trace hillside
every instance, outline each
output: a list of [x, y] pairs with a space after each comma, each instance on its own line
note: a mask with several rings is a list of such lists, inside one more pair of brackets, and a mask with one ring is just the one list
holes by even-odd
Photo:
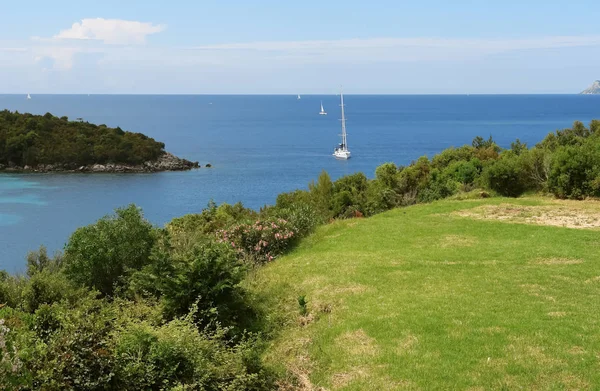
[[104, 125], [97, 125], [81, 121], [71, 121], [66, 117], [59, 118], [49, 113], [42, 116], [5, 110], [0, 112], [0, 171], [37, 171], [41, 172], [56, 171], [125, 172], [143, 172], [184, 170], [198, 167], [198, 163], [175, 157], [164, 150], [165, 144], [143, 134], [124, 131], [120, 128], [111, 128]]
[[[275, 322], [277, 337], [267, 353], [268, 361], [294, 374], [304, 389], [384, 390], [595, 389], [600, 387], [600, 373], [597, 369], [600, 350], [598, 298], [600, 294], [600, 256], [598, 250], [598, 228], [600, 224], [600, 202], [555, 201], [535, 198], [498, 200], [444, 201], [393, 210], [370, 218], [340, 221], [321, 227], [289, 255], [259, 270], [248, 282], [250, 289], [263, 298], [263, 305]], [[308, 315], [300, 316], [299, 296], [306, 296]]]
[[583, 94], [587, 95], [594, 94], [600, 94], [600, 80], [596, 80], [592, 85], [580, 93]]

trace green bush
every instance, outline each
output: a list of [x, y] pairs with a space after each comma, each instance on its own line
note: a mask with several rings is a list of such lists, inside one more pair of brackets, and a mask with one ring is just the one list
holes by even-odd
[[62, 254], [58, 253], [52, 258], [48, 256], [46, 246], [41, 246], [38, 251], [33, 251], [28, 253], [27, 258], [27, 275], [31, 277], [38, 273], [45, 271], [48, 271], [52, 273], [59, 271], [62, 267]]
[[324, 215], [320, 213], [321, 211], [311, 204], [298, 203], [285, 208], [281, 208], [275, 207], [270, 209], [264, 214], [266, 219], [277, 221], [283, 220], [288, 222], [291, 227], [291, 231], [295, 233], [295, 238], [296, 240], [312, 233], [317, 226], [327, 221], [326, 218], [329, 214]]
[[84, 293], [83, 291], [74, 287], [64, 274], [55, 272], [43, 271], [36, 274], [28, 280], [22, 292], [22, 308], [26, 311], [32, 313], [36, 311], [42, 304], [51, 304], [60, 302], [64, 300], [73, 301], [77, 299], [79, 295]]
[[[217, 240], [221, 243], [228, 245], [237, 252], [240, 258], [258, 264], [262, 264], [271, 261], [282, 254], [290, 248], [299, 236], [299, 228], [295, 226], [289, 221], [279, 218], [267, 218], [257, 220], [253, 223], [245, 223], [236, 225], [224, 230], [217, 232]], [[310, 225], [312, 221], [310, 218], [306, 225]], [[301, 228], [306, 229], [311, 228], [306, 226]]]
[[203, 334], [190, 322], [184, 319], [170, 322], [163, 326], [153, 327], [143, 323], [128, 326], [118, 337], [116, 344], [116, 369], [115, 378], [112, 383], [117, 390], [204, 390], [208, 391], [237, 390], [265, 390], [274, 389], [273, 375], [263, 367], [255, 353], [256, 349], [252, 341], [244, 341], [231, 348], [223, 340], [226, 333], [219, 331], [215, 334]]
[[504, 196], [513, 197], [517, 197], [525, 192], [526, 186], [525, 173], [517, 158], [513, 156], [508, 157], [508, 156], [496, 161], [485, 168], [483, 172], [484, 179], [490, 189], [495, 191]]
[[149, 258], [155, 239], [156, 235], [151, 224], [144, 219], [140, 210], [132, 205], [126, 208], [116, 210], [115, 215], [104, 217], [94, 224], [78, 229], [73, 233], [65, 248], [65, 271], [68, 277], [77, 284], [81, 284], [109, 296], [115, 294], [115, 289], [126, 285], [128, 276], [134, 271], [140, 269], [149, 263]]
[[16, 343], [16, 348], [20, 353], [20, 358], [22, 362], [21, 375], [28, 383], [26, 389], [61, 390], [67, 389], [88, 390], [107, 390], [114, 376], [114, 360], [111, 353], [111, 336], [114, 329], [114, 311], [102, 301], [82, 297], [77, 307], [55, 306], [52, 310], [43, 305], [36, 313], [31, 332], [20, 330], [22, 336]]
[[250, 323], [255, 319], [252, 310], [247, 303], [246, 294], [240, 284], [245, 275], [246, 267], [242, 264], [234, 250], [229, 245], [209, 242], [198, 245], [192, 250], [181, 256], [173, 257], [167, 253], [157, 254], [157, 264], [169, 264], [169, 270], [162, 269], [162, 273], [154, 283], [159, 289], [162, 306], [168, 319], [186, 315], [193, 307], [198, 308], [195, 320], [200, 327], [213, 327], [218, 324], [233, 328], [233, 334], [239, 334], [245, 325]]
[[555, 151], [548, 179], [549, 190], [555, 195], [560, 198], [564, 198], [581, 199], [588, 196], [600, 197], [600, 144], [594, 138], [593, 142], [588, 142], [582, 145], [572, 145], [559, 148]]
[[199, 214], [190, 214], [174, 219], [165, 226], [169, 234], [171, 245], [178, 250], [185, 251], [193, 248], [196, 242], [200, 241], [204, 241], [209, 237], [213, 238], [216, 232], [220, 230], [244, 221], [250, 221], [256, 218], [258, 214], [254, 211], [243, 207], [241, 203], [231, 205], [224, 203], [218, 206], [212, 200], [206, 208]]
[[340, 178], [333, 183], [333, 190], [332, 207], [334, 217], [340, 217], [344, 218], [353, 217], [366, 214], [368, 183], [367, 177], [362, 173], [351, 174]]

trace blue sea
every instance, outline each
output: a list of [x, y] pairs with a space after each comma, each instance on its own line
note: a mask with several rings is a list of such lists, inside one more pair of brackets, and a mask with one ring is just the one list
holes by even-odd
[[[0, 268], [13, 272], [24, 271], [26, 253], [44, 244], [51, 251], [62, 249], [69, 236], [76, 228], [93, 222], [118, 207], [133, 203], [142, 207], [146, 217], [157, 225], [163, 225], [174, 217], [201, 211], [210, 201], [234, 203], [240, 201], [248, 207], [257, 208], [274, 202], [278, 193], [305, 187], [325, 169], [334, 178], [360, 171], [372, 177], [378, 164], [391, 161], [403, 166], [422, 155], [431, 156], [448, 147], [469, 144], [475, 136], [492, 137], [502, 146], [507, 146], [517, 138], [532, 145], [541, 140], [548, 132], [568, 127], [576, 120], [587, 122], [600, 116], [600, 96], [560, 95], [440, 95], [407, 96], [345, 95], [349, 146], [353, 157], [348, 161], [335, 160], [331, 155], [340, 133], [338, 96], [304, 96], [299, 101], [295, 96], [165, 95], [33, 95], [30, 101], [23, 95], [0, 95], [0, 108], [42, 114], [47, 112], [144, 133], [166, 143], [166, 149], [179, 156], [214, 166], [188, 172], [145, 174], [0, 174]], [[321, 101], [330, 115], [318, 116]]]

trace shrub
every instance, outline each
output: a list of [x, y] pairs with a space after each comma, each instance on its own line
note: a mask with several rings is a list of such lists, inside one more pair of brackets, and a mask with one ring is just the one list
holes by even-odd
[[368, 180], [363, 173], [355, 173], [357, 174], [348, 175], [340, 178], [334, 182], [332, 205], [333, 213], [334, 217], [341, 217], [345, 218], [354, 216], [358, 211], [362, 214], [366, 213], [367, 198], [368, 184]]
[[256, 353], [257, 348], [252, 341], [244, 341], [233, 347], [228, 347], [223, 340], [226, 334], [222, 329], [211, 335], [202, 333], [187, 319], [172, 321], [160, 327], [152, 327], [144, 323], [129, 326], [119, 336], [116, 342], [116, 373], [113, 383], [114, 389], [127, 390], [204, 390], [208, 391], [235, 390], [265, 390], [274, 389], [273, 375], [262, 366]]
[[200, 327], [214, 326], [220, 324], [229, 327], [237, 327], [233, 331], [239, 334], [243, 325], [250, 323], [253, 319], [252, 311], [246, 302], [246, 295], [240, 284], [245, 275], [246, 269], [237, 256], [236, 252], [225, 244], [207, 242], [199, 245], [182, 256], [172, 258], [167, 252], [157, 256], [165, 257], [165, 261], [157, 260], [157, 264], [168, 263], [172, 265], [171, 269], [163, 275], [159, 275], [156, 282], [164, 310], [168, 318], [180, 317], [188, 314], [192, 307], [197, 307], [197, 312], [195, 320]]
[[237, 251], [241, 258], [259, 264], [265, 263], [271, 261], [289, 249], [298, 236], [298, 229], [289, 221], [279, 218], [269, 218], [265, 219], [260, 219], [251, 224], [238, 224], [228, 229], [217, 232], [217, 241], [227, 244]]
[[555, 151], [548, 179], [549, 190], [559, 198], [568, 198], [579, 199], [589, 196], [600, 196], [600, 145], [596, 142], [589, 142], [584, 145], [578, 146], [568, 146], [559, 148]]
[[454, 194], [458, 191], [458, 187], [459, 183], [450, 174], [441, 172], [437, 169], [431, 169], [430, 176], [426, 187], [421, 190], [418, 195], [418, 200], [421, 202], [430, 202], [448, 197]]
[[48, 271], [52, 273], [57, 272], [61, 269], [63, 261], [62, 256], [59, 252], [52, 258], [48, 256], [46, 246], [41, 246], [38, 251], [33, 251], [28, 253], [27, 258], [27, 274], [30, 278], [34, 275], [43, 271]]
[[25, 311], [32, 313], [36, 311], [41, 305], [57, 303], [63, 300], [68, 299], [73, 302], [83, 292], [74, 287], [64, 274], [60, 273], [52, 273], [48, 271], [43, 271], [36, 274], [27, 281], [22, 293], [22, 306]]
[[44, 306], [37, 311], [33, 323], [37, 328], [33, 334], [28, 334], [26, 330], [20, 330], [22, 337], [18, 341], [18, 348], [21, 352], [22, 367], [21, 374], [28, 384], [27, 389], [62, 390], [66, 389], [89, 390], [102, 390], [109, 389], [109, 385], [114, 375], [114, 367], [111, 352], [111, 334], [114, 329], [114, 312], [102, 301], [83, 297], [75, 308], [56, 306], [51, 309]]
[[451, 164], [455, 162], [464, 161], [470, 161], [475, 155], [475, 147], [465, 145], [461, 147], [457, 148], [452, 147], [448, 148], [437, 154], [432, 158], [431, 164], [433, 168], [443, 169]]
[[328, 212], [325, 216], [314, 206], [311, 204], [298, 203], [300, 204], [293, 204], [286, 208], [280, 208], [276, 207], [269, 209], [264, 215], [265, 218], [277, 221], [286, 220], [291, 226], [291, 230], [296, 233], [296, 239], [304, 237], [312, 233], [316, 226], [327, 221], [326, 216], [330, 214]]
[[552, 154], [548, 149], [536, 147], [526, 151], [523, 151], [519, 156], [520, 163], [525, 172], [525, 178], [528, 182], [531, 188], [539, 190], [547, 190], [548, 180], [550, 174], [552, 162]]
[[127, 277], [134, 271], [140, 269], [149, 262], [149, 256], [156, 236], [150, 223], [143, 219], [141, 211], [133, 205], [126, 208], [116, 210], [115, 215], [104, 217], [94, 224], [78, 229], [73, 233], [65, 249], [65, 272], [72, 281], [100, 291], [104, 295], [113, 295], [117, 287], [124, 286], [127, 282]]
[[[320, 219], [325, 222], [329, 220], [332, 216], [331, 208], [331, 204], [334, 188], [330, 176], [323, 170], [316, 183], [312, 182], [309, 186], [310, 203], [315, 209], [320, 216]], [[286, 207], [289, 209], [292, 205], [288, 204]]]
[[224, 203], [218, 206], [211, 200], [206, 208], [199, 214], [190, 214], [174, 219], [166, 225], [171, 244], [176, 250], [185, 251], [193, 248], [196, 242], [201, 241], [205, 241], [208, 237], [212, 238], [217, 231], [237, 223], [255, 219], [257, 215], [255, 211], [243, 207], [241, 203], [231, 205]]
[[486, 167], [483, 173], [485, 182], [486, 182], [489, 188], [504, 196], [516, 197], [522, 194], [526, 189], [526, 182], [524, 178], [524, 172], [518, 161], [515, 157], [505, 157]]

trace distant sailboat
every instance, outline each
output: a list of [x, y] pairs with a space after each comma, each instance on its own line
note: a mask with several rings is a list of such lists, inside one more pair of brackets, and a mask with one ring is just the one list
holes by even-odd
[[301, 97], [298, 93], [297, 98], [298, 101], [299, 99], [300, 101]]
[[30, 100], [31, 98], [30, 94], [27, 94], [27, 100]]
[[333, 156], [338, 159], [348, 160], [351, 156], [351, 153], [348, 148], [347, 145], [346, 123], [344, 106], [343, 93], [340, 93], [341, 105], [340, 103], [341, 109], [341, 116], [342, 116], [341, 120], [342, 134], [341, 133], [342, 141], [340, 145], [334, 149]]
[[322, 115], [327, 115], [327, 111], [326, 113], [325, 111], [321, 100], [321, 108], [319, 114]]

